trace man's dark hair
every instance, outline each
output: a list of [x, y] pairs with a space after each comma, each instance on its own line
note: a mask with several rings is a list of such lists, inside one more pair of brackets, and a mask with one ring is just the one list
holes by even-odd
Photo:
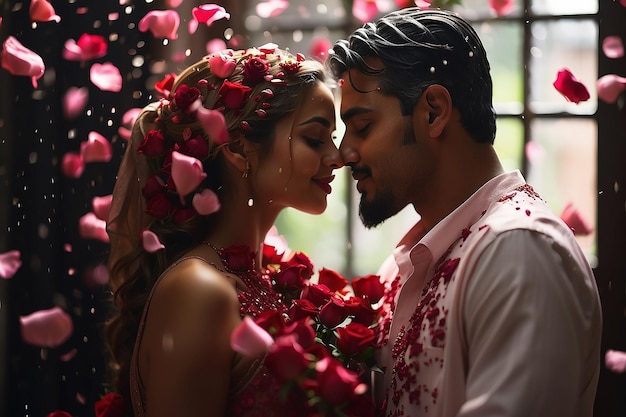
[[[378, 78], [381, 92], [399, 97], [403, 115], [409, 115], [427, 87], [434, 84], [442, 85], [450, 92], [453, 105], [460, 112], [462, 125], [477, 142], [493, 143], [496, 129], [495, 112], [492, 103], [492, 83], [489, 63], [482, 43], [471, 25], [454, 13], [441, 10], [421, 10], [417, 8], [407, 8], [390, 13], [374, 22], [367, 23], [357, 30], [346, 40], [337, 41], [329, 58], [328, 64], [335, 78], [340, 79], [350, 68]], [[383, 68], [374, 68], [365, 62], [370, 56], [382, 60]]]

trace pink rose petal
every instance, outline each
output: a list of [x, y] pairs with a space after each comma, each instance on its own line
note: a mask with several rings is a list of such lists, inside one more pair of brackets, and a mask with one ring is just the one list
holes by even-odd
[[264, 18], [274, 17], [279, 16], [282, 12], [288, 8], [289, 2], [285, 0], [268, 0], [270, 1], [261, 2], [257, 3], [256, 7], [256, 11], [259, 17]]
[[230, 20], [230, 15], [223, 7], [216, 4], [204, 4], [199, 6], [192, 9], [192, 14], [196, 22], [200, 24], [204, 24], [207, 26], [211, 26], [214, 22], [218, 20], [225, 19]]
[[63, 156], [62, 161], [62, 173], [69, 178], [79, 178], [82, 174], [85, 168], [85, 162], [80, 154], [73, 152], [68, 152]]
[[497, 16], [503, 16], [509, 14], [513, 9], [515, 4], [515, 0], [489, 0], [489, 7], [495, 12]]
[[563, 95], [568, 101], [578, 104], [579, 102], [589, 100], [590, 95], [586, 87], [574, 77], [570, 70], [564, 68], [557, 72], [557, 78], [554, 82], [553, 85], [557, 91]]
[[243, 355], [251, 357], [259, 356], [267, 352], [274, 342], [272, 336], [265, 330], [257, 324], [254, 321], [250, 316], [245, 316], [240, 324], [233, 331], [231, 335], [230, 343], [233, 350]]
[[626, 78], [619, 76], [615, 74], [608, 74], [603, 76], [597, 80], [597, 85], [598, 97], [605, 102], [611, 104], [616, 102], [619, 97], [626, 89]]
[[146, 32], [149, 30], [155, 38], [177, 39], [178, 35], [177, 33], [180, 23], [180, 17], [177, 11], [173, 10], [151, 10], [139, 22], [138, 27], [141, 32]]
[[528, 161], [534, 164], [541, 163], [545, 158], [545, 151], [543, 147], [538, 143], [534, 141], [528, 141], [525, 147], [525, 151]]
[[183, 2], [183, 0], [166, 0], [166, 6], [169, 8], [176, 8], [182, 4]]
[[99, 286], [106, 285], [109, 281], [109, 274], [108, 267], [104, 264], [99, 264], [91, 268], [86, 269], [84, 273], [84, 281], [86, 285], [92, 288]]
[[77, 352], [77, 350], [78, 349], [74, 348], [73, 349], [66, 353], [60, 356], [60, 360], [64, 362], [68, 362], [69, 361], [76, 356]]
[[102, 90], [105, 91], [119, 92], [122, 87], [122, 77], [118, 68], [110, 63], [98, 64], [100, 63], [94, 63], [90, 69], [90, 79], [92, 83]]
[[35, 346], [49, 348], [57, 347], [66, 341], [72, 333], [73, 329], [72, 318], [59, 307], [55, 307], [50, 309], [37, 311], [25, 316], [20, 317], [20, 322], [22, 339], [27, 343]]
[[142, 109], [140, 108], [132, 108], [126, 111], [122, 117], [122, 125], [118, 129], [118, 134], [125, 140], [129, 140], [132, 130], [132, 126], [133, 126], [138, 115], [141, 113]]
[[93, 211], [97, 218], [101, 219], [106, 221], [108, 219], [112, 198], [112, 194], [104, 196], [97, 196], [92, 199], [92, 203]]
[[80, 153], [85, 163], [98, 162], [109, 162], [112, 156], [112, 148], [111, 144], [107, 139], [97, 132], [91, 131], [88, 135], [88, 140], [81, 143]]
[[609, 58], [613, 59], [620, 58], [624, 56], [624, 48], [622, 40], [619, 36], [607, 36], [602, 43], [602, 49], [605, 55]]
[[571, 229], [575, 235], [580, 236], [584, 236], [588, 235], [592, 233], [593, 229], [580, 213], [574, 206], [572, 203], [568, 203], [559, 217], [567, 224], [567, 226]]
[[324, 62], [328, 56], [329, 52], [332, 48], [332, 44], [329, 39], [325, 38], [316, 38], [312, 40], [309, 53], [311, 56], [317, 59], [322, 62]]
[[605, 364], [607, 368], [611, 371], [617, 373], [624, 373], [626, 370], [626, 352], [614, 350], [607, 350], [605, 354]]
[[224, 116], [222, 112], [216, 110], [208, 109], [201, 107], [197, 111], [197, 117], [206, 133], [213, 142], [218, 145], [228, 143], [229, 137]]
[[158, 237], [155, 233], [149, 230], [143, 230], [142, 233], [142, 241], [144, 249], [149, 253], [153, 253], [166, 248], [161, 242]]
[[77, 117], [83, 110], [88, 101], [89, 92], [87, 87], [69, 87], [65, 94], [63, 98], [63, 114], [66, 119], [73, 119]]
[[56, 13], [52, 5], [48, 1], [44, 0], [31, 0], [31, 2], [29, 10], [31, 22], [41, 22], [54, 21], [58, 23], [61, 19]]
[[90, 60], [100, 58], [106, 55], [108, 50], [108, 44], [106, 39], [101, 35], [83, 33], [77, 41], [70, 39], [65, 42], [64, 46], [63, 55], [64, 59], [72, 61], [80, 61], [84, 62]]
[[358, 20], [363, 23], [371, 21], [379, 12], [378, 5], [376, 1], [368, 0], [354, 0], [352, 10], [353, 16]]
[[0, 278], [8, 279], [13, 277], [17, 271], [21, 266], [21, 252], [17, 250], [12, 250], [7, 252], [0, 254]]
[[221, 206], [218, 197], [212, 190], [208, 189], [204, 189], [201, 193], [196, 193], [192, 200], [192, 205], [198, 214], [203, 215], [209, 215], [218, 211]]
[[207, 175], [203, 170], [202, 163], [197, 159], [174, 151], [172, 153], [171, 176], [177, 191], [181, 198], [189, 194], [196, 189], [201, 182], [205, 179]]
[[98, 218], [93, 212], [90, 212], [80, 217], [79, 222], [79, 233], [82, 238], [98, 240], [107, 243], [109, 242], [109, 238], [106, 229], [106, 222]]
[[13, 36], [9, 36], [3, 43], [2, 57], [2, 67], [14, 75], [31, 77], [32, 81], [33, 87], [37, 88], [37, 81], [45, 73], [45, 66], [41, 57], [29, 49], [25, 47]]
[[278, 234], [278, 229], [274, 226], [272, 226], [266, 235], [263, 242], [267, 245], [274, 247], [274, 248], [278, 254], [283, 253], [283, 260], [285, 261], [292, 256], [293, 252], [290, 248], [286, 239], [283, 235]]
[[212, 73], [217, 77], [225, 79], [229, 77], [234, 71], [237, 65], [235, 59], [228, 55], [223, 53], [218, 53], [208, 59], [209, 65]]
[[212, 54], [222, 50], [226, 49], [226, 44], [223, 40], [219, 38], [215, 38], [207, 42], [206, 46], [206, 50], [207, 54]]

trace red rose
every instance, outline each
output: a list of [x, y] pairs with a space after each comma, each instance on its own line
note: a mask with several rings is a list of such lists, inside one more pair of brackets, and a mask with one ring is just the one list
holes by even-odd
[[123, 417], [125, 414], [127, 409], [127, 405], [124, 398], [120, 394], [116, 393], [108, 393], [99, 400], [95, 402], [95, 417]]
[[302, 252], [296, 252], [287, 262], [287, 264], [292, 265], [304, 265], [305, 269], [303, 272], [303, 278], [306, 280], [310, 279], [313, 274], [314, 267], [310, 259], [307, 255]]
[[353, 279], [351, 284], [357, 297], [363, 298], [373, 304], [377, 303], [384, 295], [384, 285], [380, 281], [380, 275], [369, 275]]
[[333, 296], [321, 309], [319, 315], [319, 319], [322, 324], [329, 328], [334, 328], [343, 322], [349, 315], [348, 311], [344, 303], [340, 298]]
[[160, 129], [159, 130], [153, 129], [148, 131], [143, 139], [142, 143], [139, 146], [137, 152], [145, 155], [148, 157], [153, 157], [161, 155], [164, 151], [165, 147], [165, 139]]
[[358, 395], [348, 404], [346, 406], [342, 411], [347, 417], [374, 417], [376, 408], [374, 403], [372, 399], [367, 395]]
[[331, 291], [325, 285], [319, 284], [309, 284], [303, 289], [301, 298], [306, 299], [312, 302], [316, 306], [320, 307], [327, 303], [330, 299], [332, 295]]
[[161, 192], [150, 198], [147, 204], [146, 213], [147, 214], [157, 219], [164, 219], [169, 213], [169, 212], [173, 207], [172, 203], [167, 196], [165, 192]]
[[181, 208], [175, 208], [172, 213], [172, 219], [175, 224], [181, 224], [190, 219], [197, 214], [197, 213], [193, 207], [185, 207]]
[[322, 268], [319, 272], [318, 283], [325, 285], [333, 292], [338, 292], [344, 289], [348, 285], [348, 281], [341, 275], [335, 271], [330, 269]]
[[151, 175], [147, 180], [145, 184], [142, 188], [142, 195], [148, 200], [160, 193], [164, 192], [165, 185], [160, 178], [156, 175]]
[[174, 94], [174, 101], [177, 107], [183, 110], [183, 111], [187, 111], [192, 104], [197, 100], [200, 95], [200, 91], [195, 87], [190, 87], [182, 83], [176, 90]]
[[47, 415], [46, 417], [73, 417], [71, 414], [65, 411], [59, 410], [55, 410]]
[[313, 321], [309, 317], [297, 320], [291, 323], [285, 327], [285, 334], [292, 335], [294, 336], [299, 345], [305, 349], [307, 349], [315, 343], [316, 334], [314, 329], [312, 326]]
[[243, 66], [243, 74], [246, 80], [246, 84], [253, 86], [264, 80], [265, 74], [266, 76], [270, 67], [268, 63], [258, 57], [253, 57], [245, 62]]
[[375, 334], [373, 330], [359, 323], [351, 322], [347, 326], [336, 329], [338, 335], [337, 344], [338, 349], [346, 356], [357, 356], [365, 352], [366, 349], [370, 346], [372, 341], [374, 340]]
[[319, 312], [319, 307], [316, 306], [308, 300], [302, 299], [293, 300], [289, 309], [288, 313], [291, 320], [299, 320], [308, 317], [316, 317]]
[[254, 253], [250, 251], [249, 247], [246, 245], [232, 245], [229, 247], [219, 251], [221, 256], [224, 261], [226, 267], [231, 271], [248, 271], [254, 269]]
[[240, 83], [239, 82], [235, 83], [225, 80], [220, 88], [218, 94], [221, 98], [221, 102], [223, 102], [224, 106], [230, 109], [240, 109], [251, 94], [251, 88]]
[[333, 405], [336, 405], [350, 401], [360, 392], [361, 385], [358, 375], [354, 372], [347, 369], [337, 360], [330, 357], [325, 357], [316, 364], [317, 377], [316, 378], [318, 385], [317, 390], [319, 395], [327, 402]]
[[372, 324], [378, 313], [378, 311], [373, 309], [370, 304], [363, 299], [358, 297], [350, 297], [348, 300], [344, 301], [346, 308], [353, 317], [353, 322], [355, 322], [368, 326]]
[[289, 61], [287, 62], [281, 63], [279, 64], [284, 73], [289, 74], [295, 74], [300, 70], [301, 64], [298, 62]]
[[176, 75], [175, 73], [170, 73], [165, 76], [162, 80], [155, 83], [155, 90], [161, 94], [165, 97], [169, 97], [175, 81]]
[[288, 382], [294, 380], [306, 371], [311, 364], [311, 361], [301, 346], [295, 340], [295, 336], [280, 336], [270, 348], [270, 351], [267, 356], [264, 363], [270, 372], [281, 382]]
[[303, 288], [305, 284], [305, 279], [303, 278], [306, 268], [304, 265], [300, 265], [290, 266], [285, 263], [281, 264], [280, 272], [274, 275], [275, 284], [279, 288], [284, 289], [288, 291], [297, 291]]
[[197, 135], [184, 142], [180, 148], [179, 152], [197, 159], [202, 160], [208, 157], [209, 153], [209, 146], [207, 141], [200, 135]]
[[280, 263], [282, 259], [283, 253], [278, 254], [275, 247], [264, 243], [263, 246], [263, 265], [278, 264]]
[[282, 312], [275, 310], [268, 310], [260, 313], [258, 317], [255, 319], [255, 323], [266, 331], [275, 338], [278, 336], [283, 334], [285, 326], [285, 323], [283, 317]]

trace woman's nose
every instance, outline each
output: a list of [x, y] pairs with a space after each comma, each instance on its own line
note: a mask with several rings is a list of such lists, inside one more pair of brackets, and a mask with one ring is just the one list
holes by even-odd
[[325, 165], [335, 169], [341, 168], [344, 164], [341, 154], [337, 148], [333, 146], [333, 148], [330, 153], [326, 155], [323, 161]]
[[351, 165], [357, 163], [359, 160], [359, 155], [355, 148], [348, 143], [345, 139], [341, 143], [339, 150], [344, 165]]

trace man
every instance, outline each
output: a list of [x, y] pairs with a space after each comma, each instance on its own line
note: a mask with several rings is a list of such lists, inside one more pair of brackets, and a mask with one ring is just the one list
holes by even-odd
[[600, 366], [601, 309], [594, 276], [571, 231], [549, 208], [518, 171], [505, 173], [492, 146], [496, 128], [489, 63], [479, 38], [470, 25], [451, 12], [413, 8], [396, 11], [355, 31], [348, 40], [337, 41], [328, 63], [341, 88], [341, 116], [347, 128], [340, 149], [361, 194], [360, 215], [365, 226], [374, 227], [411, 203], [421, 219], [409, 230], [380, 272], [390, 291], [387, 301], [392, 314], [391, 322], [384, 323], [379, 360], [385, 374], [376, 377], [374, 389], [383, 416], [449, 416], [591, 417]]

